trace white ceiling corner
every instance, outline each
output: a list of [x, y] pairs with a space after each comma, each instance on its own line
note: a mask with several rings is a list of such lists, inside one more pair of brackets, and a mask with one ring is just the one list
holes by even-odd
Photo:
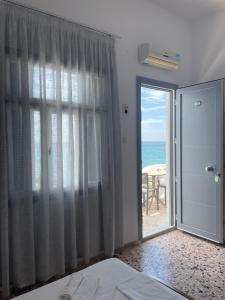
[[168, 10], [175, 13], [176, 14], [188, 19], [191, 20], [197, 19], [206, 15], [225, 9], [225, 0], [151, 0], [151, 1]]

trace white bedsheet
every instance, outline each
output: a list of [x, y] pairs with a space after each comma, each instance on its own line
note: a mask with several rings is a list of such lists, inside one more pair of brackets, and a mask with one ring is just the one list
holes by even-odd
[[[174, 291], [165, 286], [143, 273], [139, 273], [132, 278], [118, 285], [117, 288], [123, 294], [129, 299], [132, 300], [153, 300], [157, 299], [164, 300], [174, 300]], [[176, 299], [178, 298], [183, 299], [183, 297], [178, 297], [177, 295]]]
[[[112, 258], [98, 263], [85, 269], [79, 272], [86, 274], [94, 275], [100, 279], [100, 283], [98, 289], [96, 293], [96, 300], [127, 300], [128, 298], [120, 292], [117, 288], [118, 285], [136, 276], [140, 273], [127, 265], [116, 258]], [[37, 289], [17, 297], [13, 300], [57, 300], [60, 293], [69, 280], [70, 276], [61, 279]], [[182, 296], [166, 287], [157, 281], [158, 285], [162, 287], [163, 291], [168, 290], [168, 294], [169, 296], [173, 295], [173, 300], [182, 300], [187, 299]], [[156, 281], [149, 277], [149, 285], [153, 284], [155, 286]], [[153, 300], [168, 300], [165, 298], [156, 298]]]

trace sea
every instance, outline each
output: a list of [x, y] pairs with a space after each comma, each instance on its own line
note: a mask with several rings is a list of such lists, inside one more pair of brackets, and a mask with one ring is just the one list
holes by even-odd
[[142, 142], [142, 168], [143, 168], [149, 165], [158, 164], [162, 164], [166, 163], [166, 143], [163, 141], [158, 142], [160, 141], [155, 142], [153, 141], [149, 142], [146, 141]]

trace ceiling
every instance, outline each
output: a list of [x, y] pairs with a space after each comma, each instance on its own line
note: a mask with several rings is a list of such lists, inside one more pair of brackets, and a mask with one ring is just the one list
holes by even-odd
[[177, 14], [190, 20], [196, 19], [198, 18], [223, 9], [224, 11], [225, 7], [225, 0], [150, 0], [153, 2], [164, 8], [169, 10]]

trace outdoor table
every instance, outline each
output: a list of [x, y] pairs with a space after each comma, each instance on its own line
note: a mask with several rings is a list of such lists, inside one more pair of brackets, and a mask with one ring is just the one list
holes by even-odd
[[142, 173], [147, 173], [152, 179], [152, 198], [155, 198], [157, 202], [157, 208], [159, 211], [159, 206], [157, 194], [156, 189], [157, 191], [157, 177], [160, 176], [166, 175], [166, 164], [154, 164], [156, 165], [151, 165], [147, 166], [142, 169]]

